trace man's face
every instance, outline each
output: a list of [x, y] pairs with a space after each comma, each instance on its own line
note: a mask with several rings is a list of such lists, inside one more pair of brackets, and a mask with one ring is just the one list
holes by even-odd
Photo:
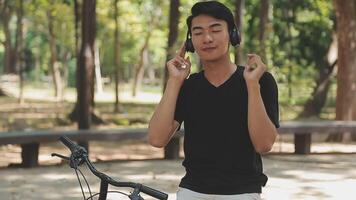
[[217, 19], [213, 17], [206, 15], [200, 15], [193, 18], [191, 27], [192, 39], [193, 45], [197, 53], [202, 60], [207, 61], [213, 61], [218, 59], [225, 55], [228, 51], [229, 47], [229, 36], [227, 23], [223, 20]]

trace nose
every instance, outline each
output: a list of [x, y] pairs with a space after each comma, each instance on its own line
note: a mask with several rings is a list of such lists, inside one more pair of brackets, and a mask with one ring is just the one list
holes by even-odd
[[204, 36], [204, 40], [203, 41], [205, 44], [210, 43], [213, 41], [213, 38], [209, 32], [207, 32]]

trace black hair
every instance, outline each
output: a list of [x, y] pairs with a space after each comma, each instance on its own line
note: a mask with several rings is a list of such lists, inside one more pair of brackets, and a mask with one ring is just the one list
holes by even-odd
[[191, 9], [191, 15], [187, 18], [186, 22], [188, 27], [188, 35], [191, 31], [191, 27], [193, 18], [199, 15], [203, 14], [211, 16], [217, 19], [223, 20], [227, 22], [229, 32], [233, 30], [236, 26], [235, 27], [234, 17], [230, 9], [223, 4], [217, 1], [208, 1], [204, 2], [199, 2], [193, 5]]

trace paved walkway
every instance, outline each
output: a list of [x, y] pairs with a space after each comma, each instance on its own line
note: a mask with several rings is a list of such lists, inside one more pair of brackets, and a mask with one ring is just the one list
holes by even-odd
[[[265, 169], [265, 173], [269, 176], [269, 180], [262, 194], [263, 199], [275, 199], [282, 200], [293, 199], [297, 200], [322, 199], [355, 199], [356, 195], [356, 154], [324, 155], [314, 155], [302, 156], [290, 155], [269, 155], [264, 157]], [[47, 200], [68, 199], [66, 200], [82, 199], [76, 178], [71, 169], [63, 165], [59, 166], [41, 167], [33, 169], [0, 169], [0, 199], [9, 200], [22, 200], [26, 199]], [[134, 181], [143, 183], [171, 194], [169, 199], [175, 199], [175, 191], [180, 179], [184, 175], [184, 170], [181, 166], [181, 161], [147, 160], [143, 161], [133, 161], [109, 162], [96, 164], [97, 168], [117, 179]], [[99, 187], [99, 183], [93, 176], [87, 176], [94, 190]], [[84, 167], [83, 171], [88, 172]], [[116, 194], [110, 197], [117, 197]]]

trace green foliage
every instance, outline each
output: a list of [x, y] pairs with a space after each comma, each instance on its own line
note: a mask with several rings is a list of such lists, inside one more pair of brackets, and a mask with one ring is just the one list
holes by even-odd
[[[267, 36], [266, 47], [267, 58], [266, 63], [269, 63], [270, 71], [274, 72], [280, 87], [280, 98], [282, 103], [298, 105], [302, 105], [309, 97], [315, 84], [315, 79], [318, 74], [318, 68], [326, 68], [326, 55], [330, 44], [332, 40], [332, 34], [334, 27], [334, 13], [331, 0], [311, 0], [299, 1], [276, 0], [270, 1], [271, 7], [269, 11], [269, 21], [266, 32]], [[244, 43], [244, 52], [258, 52], [259, 44], [258, 38], [259, 28], [260, 1], [253, 0], [251, 1], [245, 1], [245, 6], [242, 38]], [[292, 96], [289, 96], [289, 90], [292, 90]]]
[[[309, 96], [315, 84], [315, 78], [318, 74], [318, 69], [325, 67], [325, 57], [332, 39], [332, 34], [335, 24], [335, 18], [331, 0], [306, 0], [302, 1], [272, 0], [266, 34], [267, 32], [266, 50], [268, 63], [279, 84], [281, 103], [285, 105], [292, 103], [300, 105], [304, 103]], [[26, 72], [32, 80], [39, 76], [50, 75], [48, 66], [50, 57], [48, 41], [48, 14], [52, 14], [54, 21], [54, 31], [56, 38], [56, 46], [59, 61], [68, 67], [68, 85], [74, 88], [76, 66], [74, 28], [74, 14], [73, 1], [65, 0], [34, 0], [25, 2], [24, 23], [25, 32], [24, 45], [27, 52]], [[138, 64], [140, 50], [144, 42], [145, 37], [150, 31], [151, 37], [149, 44], [149, 65], [153, 66], [158, 77], [162, 77], [165, 64], [168, 32], [169, 6], [169, 1], [163, 0], [119, 0], [119, 24], [120, 64], [121, 70], [124, 75], [123, 80], [128, 81], [133, 75], [133, 68]], [[103, 76], [113, 77], [114, 67], [114, 32], [115, 26], [113, 0], [97, 0], [97, 29], [96, 44], [98, 45]], [[243, 53], [258, 52], [259, 16], [261, 4], [259, 0], [245, 1], [242, 38], [244, 45]], [[187, 30], [185, 20], [188, 15], [193, 4], [198, 1], [190, 0], [181, 0], [179, 9], [180, 13], [178, 40], [174, 49], [178, 49], [185, 39]], [[222, 0], [231, 10], [235, 10], [235, 0]], [[193, 65], [193, 72], [197, 70], [198, 59], [195, 55], [190, 55]], [[4, 47], [0, 45], [0, 59], [2, 60], [4, 52]], [[0, 41], [4, 41], [4, 32], [0, 27]], [[12, 32], [16, 25], [16, 21], [14, 17], [11, 21]], [[290, 98], [288, 92], [291, 87], [293, 92]], [[330, 99], [328, 105], [332, 105], [334, 100]], [[329, 98], [334, 98], [334, 94]]]

